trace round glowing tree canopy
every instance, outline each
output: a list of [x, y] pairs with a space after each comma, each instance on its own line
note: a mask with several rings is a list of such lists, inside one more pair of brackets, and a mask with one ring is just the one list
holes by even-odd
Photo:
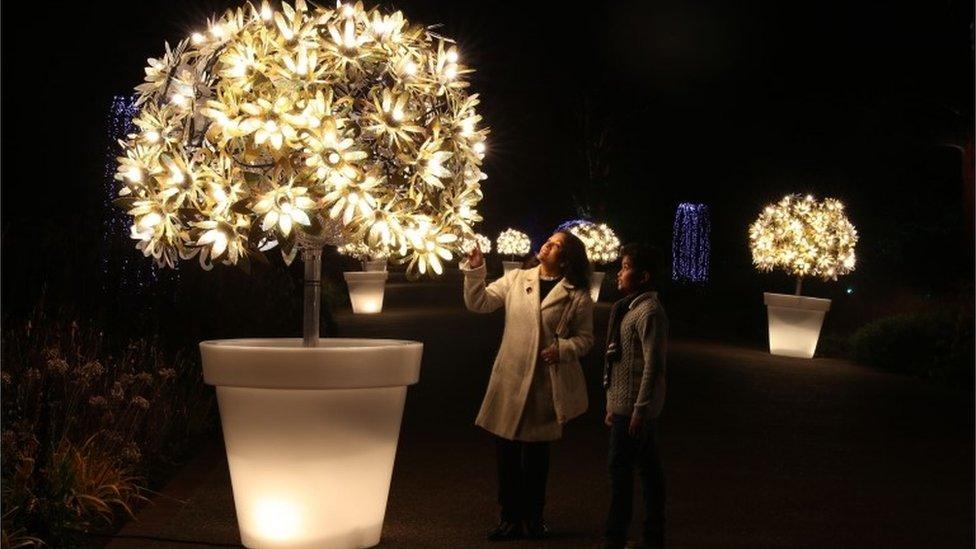
[[464, 244], [464, 252], [467, 253], [471, 251], [474, 247], [476, 243], [483, 254], [487, 254], [491, 252], [492, 246], [491, 240], [487, 236], [476, 233], [473, 239], [467, 239]]
[[598, 224], [587, 221], [574, 221], [559, 227], [564, 227], [581, 240], [585, 245], [588, 257], [591, 263], [600, 264], [608, 264], [618, 259], [621, 244], [614, 231], [604, 224]]
[[360, 242], [356, 242], [342, 245], [337, 248], [338, 253], [363, 261], [375, 260], [380, 259], [384, 259], [388, 257], [388, 253], [384, 250], [372, 248]]
[[510, 228], [499, 234], [496, 240], [496, 249], [499, 254], [515, 256], [523, 256], [529, 253], [531, 248], [531, 242], [528, 235], [517, 230]]
[[204, 269], [216, 262], [235, 264], [278, 244], [288, 258], [298, 242], [352, 243], [389, 251], [412, 272], [442, 271], [442, 263], [459, 250], [462, 239], [473, 236], [472, 224], [481, 220], [475, 208], [483, 196], [480, 187], [487, 129], [480, 126], [477, 95], [466, 94], [469, 72], [452, 41], [407, 21], [401, 12], [386, 13], [357, 4], [337, 5], [336, 9], [307, 5], [300, 0], [274, 11], [267, 3], [233, 9], [148, 63], [145, 82], [138, 86], [137, 132], [125, 138], [116, 177], [121, 183], [121, 201], [135, 220], [130, 231], [139, 249], [162, 265], [174, 267], [178, 259], [198, 258]]
[[836, 280], [838, 276], [851, 272], [855, 266], [855, 246], [858, 240], [857, 231], [845, 215], [843, 203], [829, 197], [822, 201], [816, 201], [813, 196], [789, 195], [776, 204], [768, 205], [749, 229], [750, 241], [753, 263], [760, 271], [770, 271], [778, 268], [798, 277], [812, 276], [828, 280]]

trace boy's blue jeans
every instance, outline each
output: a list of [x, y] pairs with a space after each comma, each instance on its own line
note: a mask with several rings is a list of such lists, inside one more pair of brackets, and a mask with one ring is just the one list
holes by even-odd
[[633, 510], [633, 475], [635, 468], [639, 472], [646, 513], [643, 525], [644, 547], [664, 547], [665, 501], [664, 476], [658, 448], [656, 420], [647, 420], [639, 437], [631, 437], [628, 432], [630, 416], [613, 415], [610, 431], [609, 468], [611, 483], [611, 502], [605, 538], [621, 544], [626, 543]]

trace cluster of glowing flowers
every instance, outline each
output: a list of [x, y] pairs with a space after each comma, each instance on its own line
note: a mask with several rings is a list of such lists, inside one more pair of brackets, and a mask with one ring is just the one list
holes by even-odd
[[389, 254], [387, 250], [371, 248], [363, 242], [355, 242], [341, 245], [337, 249], [338, 253], [363, 261], [367, 261], [378, 260], [387, 258]]
[[510, 228], [500, 233], [496, 240], [496, 249], [499, 254], [514, 256], [523, 256], [529, 253], [531, 248], [531, 243], [528, 235], [519, 231]]
[[476, 233], [473, 238], [465, 240], [463, 247], [463, 251], [468, 254], [477, 245], [480, 250], [483, 254], [487, 254], [491, 252], [492, 246], [491, 240], [487, 236]]
[[205, 269], [215, 263], [236, 264], [279, 244], [285, 258], [293, 257], [297, 243], [361, 244], [372, 250], [389, 250], [395, 260], [410, 264], [409, 270], [439, 270], [440, 259], [450, 259], [481, 219], [476, 208], [482, 197], [481, 183], [486, 177], [481, 169], [488, 132], [476, 111], [479, 96], [467, 94], [469, 68], [463, 64], [456, 45], [427, 28], [409, 23], [400, 12], [385, 13], [378, 8], [365, 10], [361, 3], [319, 7], [297, 0], [276, 10], [266, 3], [232, 9], [176, 45], [146, 67], [145, 81], [137, 87], [139, 111], [132, 121], [138, 130], [123, 140], [116, 177], [121, 182], [119, 203], [134, 217], [131, 233], [139, 249], [162, 265], [174, 267], [178, 260], [197, 257]]
[[607, 264], [618, 260], [621, 243], [614, 231], [604, 224], [598, 224], [586, 221], [580, 221], [568, 227], [569, 231], [584, 243], [589, 261], [596, 264]]
[[769, 271], [778, 268], [796, 276], [813, 276], [833, 281], [855, 268], [855, 246], [858, 240], [857, 231], [845, 215], [843, 204], [835, 199], [815, 200], [813, 196], [789, 195], [776, 204], [768, 205], [749, 229], [750, 243], [754, 265], [761, 271]]

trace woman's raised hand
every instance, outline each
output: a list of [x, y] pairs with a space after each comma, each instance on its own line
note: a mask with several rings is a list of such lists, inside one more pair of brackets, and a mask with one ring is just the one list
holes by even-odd
[[481, 267], [484, 263], [484, 258], [479, 246], [476, 242], [471, 250], [467, 254], [468, 267], [472, 269]]

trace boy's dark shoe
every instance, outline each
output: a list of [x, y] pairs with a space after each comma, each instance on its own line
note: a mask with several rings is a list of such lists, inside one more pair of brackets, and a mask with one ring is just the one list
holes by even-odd
[[531, 519], [526, 521], [526, 537], [530, 539], [543, 539], [549, 536], [549, 530], [544, 520], [542, 519]]
[[523, 534], [522, 526], [520, 522], [510, 522], [502, 519], [498, 524], [487, 533], [486, 539], [489, 541], [507, 541], [521, 538]]

